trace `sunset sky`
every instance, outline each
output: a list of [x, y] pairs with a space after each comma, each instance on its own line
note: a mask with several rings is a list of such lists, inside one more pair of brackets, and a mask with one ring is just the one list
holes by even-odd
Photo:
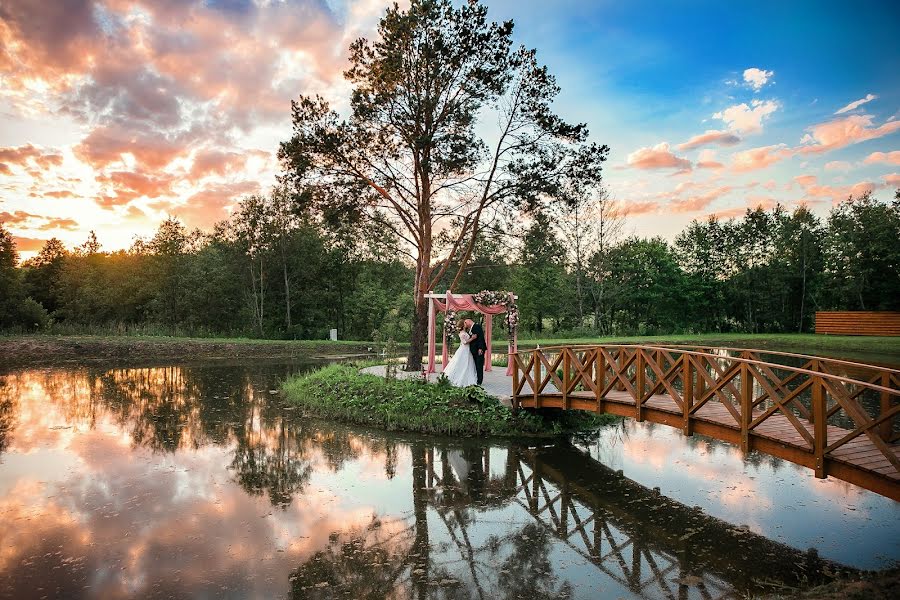
[[[319, 93], [346, 109], [349, 88], [342, 76], [350, 41], [371, 34], [388, 3], [380, 0], [0, 0], [0, 219], [14, 234], [23, 257], [29, 257], [54, 235], [70, 246], [82, 243], [93, 228], [106, 251], [130, 246], [135, 236], [149, 236], [166, 215], [178, 215], [188, 226], [206, 228], [224, 218], [240, 195], [267, 190], [274, 180], [278, 142], [290, 136], [290, 100], [298, 95]], [[869, 190], [887, 200], [900, 185], [900, 4], [892, 2], [686, 2], [571, 0], [495, 0], [487, 3], [493, 20], [515, 19], [515, 41], [536, 48], [563, 88], [556, 107], [567, 120], [588, 122], [594, 139], [612, 147], [605, 178], [613, 195], [630, 210], [629, 232], [673, 238], [690, 220], [712, 214], [737, 215], [749, 206], [806, 203], [822, 214], [847, 195]]]

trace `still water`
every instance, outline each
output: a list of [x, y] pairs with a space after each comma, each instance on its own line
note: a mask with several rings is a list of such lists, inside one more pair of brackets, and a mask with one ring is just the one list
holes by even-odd
[[840, 481], [816, 481], [807, 470], [761, 455], [744, 456], [734, 447], [699, 436], [685, 438], [670, 428], [627, 421], [571, 443], [510, 442], [395, 435], [302, 418], [278, 399], [278, 381], [310, 364], [274, 362], [247, 366], [221, 363], [128, 369], [98, 367], [10, 371], [0, 375], [0, 598], [732, 598], [819, 581], [836, 571], [889, 566], [900, 558], [900, 505]]

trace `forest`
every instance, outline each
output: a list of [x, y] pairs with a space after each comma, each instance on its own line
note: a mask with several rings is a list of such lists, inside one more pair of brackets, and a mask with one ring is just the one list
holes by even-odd
[[[811, 332], [816, 310], [900, 310], [900, 190], [891, 203], [879, 201], [869, 194], [841, 202], [823, 219], [804, 207], [748, 210], [742, 218], [697, 220], [672, 241], [624, 234], [626, 213], [606, 196], [568, 208], [566, 213], [533, 212], [510, 226], [486, 232], [475, 247], [456, 289], [461, 292], [513, 289], [519, 296], [522, 336], [550, 337], [718, 332]], [[36, 256], [20, 263], [11, 233], [0, 225], [0, 330], [82, 333], [257, 337], [279, 339], [322, 339], [335, 327], [342, 339], [371, 340], [374, 331], [401, 340], [407, 339], [415, 317], [411, 289], [415, 268], [400, 256], [397, 239], [359, 224], [336, 230], [312, 214], [299, 213], [289, 194], [277, 188], [270, 194], [245, 197], [230, 217], [209, 231], [189, 230], [175, 217], [165, 219], [150, 239], [137, 239], [129, 250], [105, 251], [94, 235], [74, 250], [51, 238]]]

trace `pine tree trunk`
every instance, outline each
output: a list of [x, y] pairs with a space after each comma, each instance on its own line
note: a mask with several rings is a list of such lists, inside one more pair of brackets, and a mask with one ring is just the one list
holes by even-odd
[[417, 268], [415, 295], [415, 306], [411, 330], [410, 345], [407, 357], [406, 371], [422, 371], [422, 365], [424, 348], [427, 342], [428, 330], [428, 299], [424, 297], [428, 292], [428, 280], [430, 276], [428, 265], [424, 265], [420, 262]]
[[291, 305], [290, 286], [286, 258], [283, 246], [282, 246], [281, 251], [282, 257], [283, 273], [285, 289], [285, 317], [286, 327], [289, 333], [292, 327], [291, 316]]

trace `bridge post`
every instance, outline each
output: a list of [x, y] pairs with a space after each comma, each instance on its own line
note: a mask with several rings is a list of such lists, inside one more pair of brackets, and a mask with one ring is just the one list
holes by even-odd
[[[827, 434], [826, 405], [824, 389], [820, 376], [814, 374], [812, 384], [812, 392], [814, 459], [815, 461], [814, 467], [815, 477], [822, 479], [827, 477], [824, 452], [827, 445]], [[814, 361], [813, 366], [813, 370], [820, 371], [819, 361]]]
[[605, 412], [605, 408], [602, 393], [605, 385], [606, 360], [600, 347], [596, 347], [594, 364], [595, 374], [595, 396], [597, 404], [597, 413]]
[[636, 406], [635, 420], [639, 422], [643, 421], [643, 406], [642, 402], [644, 390], [645, 374], [644, 369], [645, 367], [644, 362], [645, 360], [643, 348], [637, 348], [635, 360], [636, 369], [635, 388], [635, 408]]
[[564, 347], [561, 351], [563, 354], [563, 410], [570, 410], [569, 390], [571, 381], [570, 366], [571, 368], [570, 348]]
[[[893, 419], [887, 419], [878, 425], [878, 434], [881, 439], [887, 443], [891, 442], [893, 430]], [[891, 398], [889, 393], [882, 391], [880, 394], [880, 407], [879, 416], [883, 415], [891, 409]], [[890, 372], [883, 371], [880, 378], [880, 385], [885, 388], [891, 388]]]
[[686, 353], [682, 353], [682, 378], [683, 416], [683, 434], [689, 436], [693, 436], [693, 429], [691, 419], [691, 410], [693, 406], [694, 395], [693, 376], [691, 369], [690, 355]]
[[519, 398], [519, 364], [518, 355], [509, 354], [509, 360], [512, 365], [513, 390], [511, 400], [512, 410], [514, 414], [518, 412], [520, 403]]
[[[750, 372], [750, 366], [747, 362], [742, 362], [740, 367], [741, 381], [740, 389], [741, 419], [741, 450], [746, 453], [750, 450], [749, 427], [752, 420], [752, 410], [753, 384]], [[741, 353], [743, 358], [745, 353]]]
[[541, 386], [540, 364], [539, 353], [542, 351], [538, 348], [533, 351], [534, 361], [534, 387], [533, 391], [534, 399], [534, 403], [533, 408], [540, 408], [539, 403], [539, 389]]

